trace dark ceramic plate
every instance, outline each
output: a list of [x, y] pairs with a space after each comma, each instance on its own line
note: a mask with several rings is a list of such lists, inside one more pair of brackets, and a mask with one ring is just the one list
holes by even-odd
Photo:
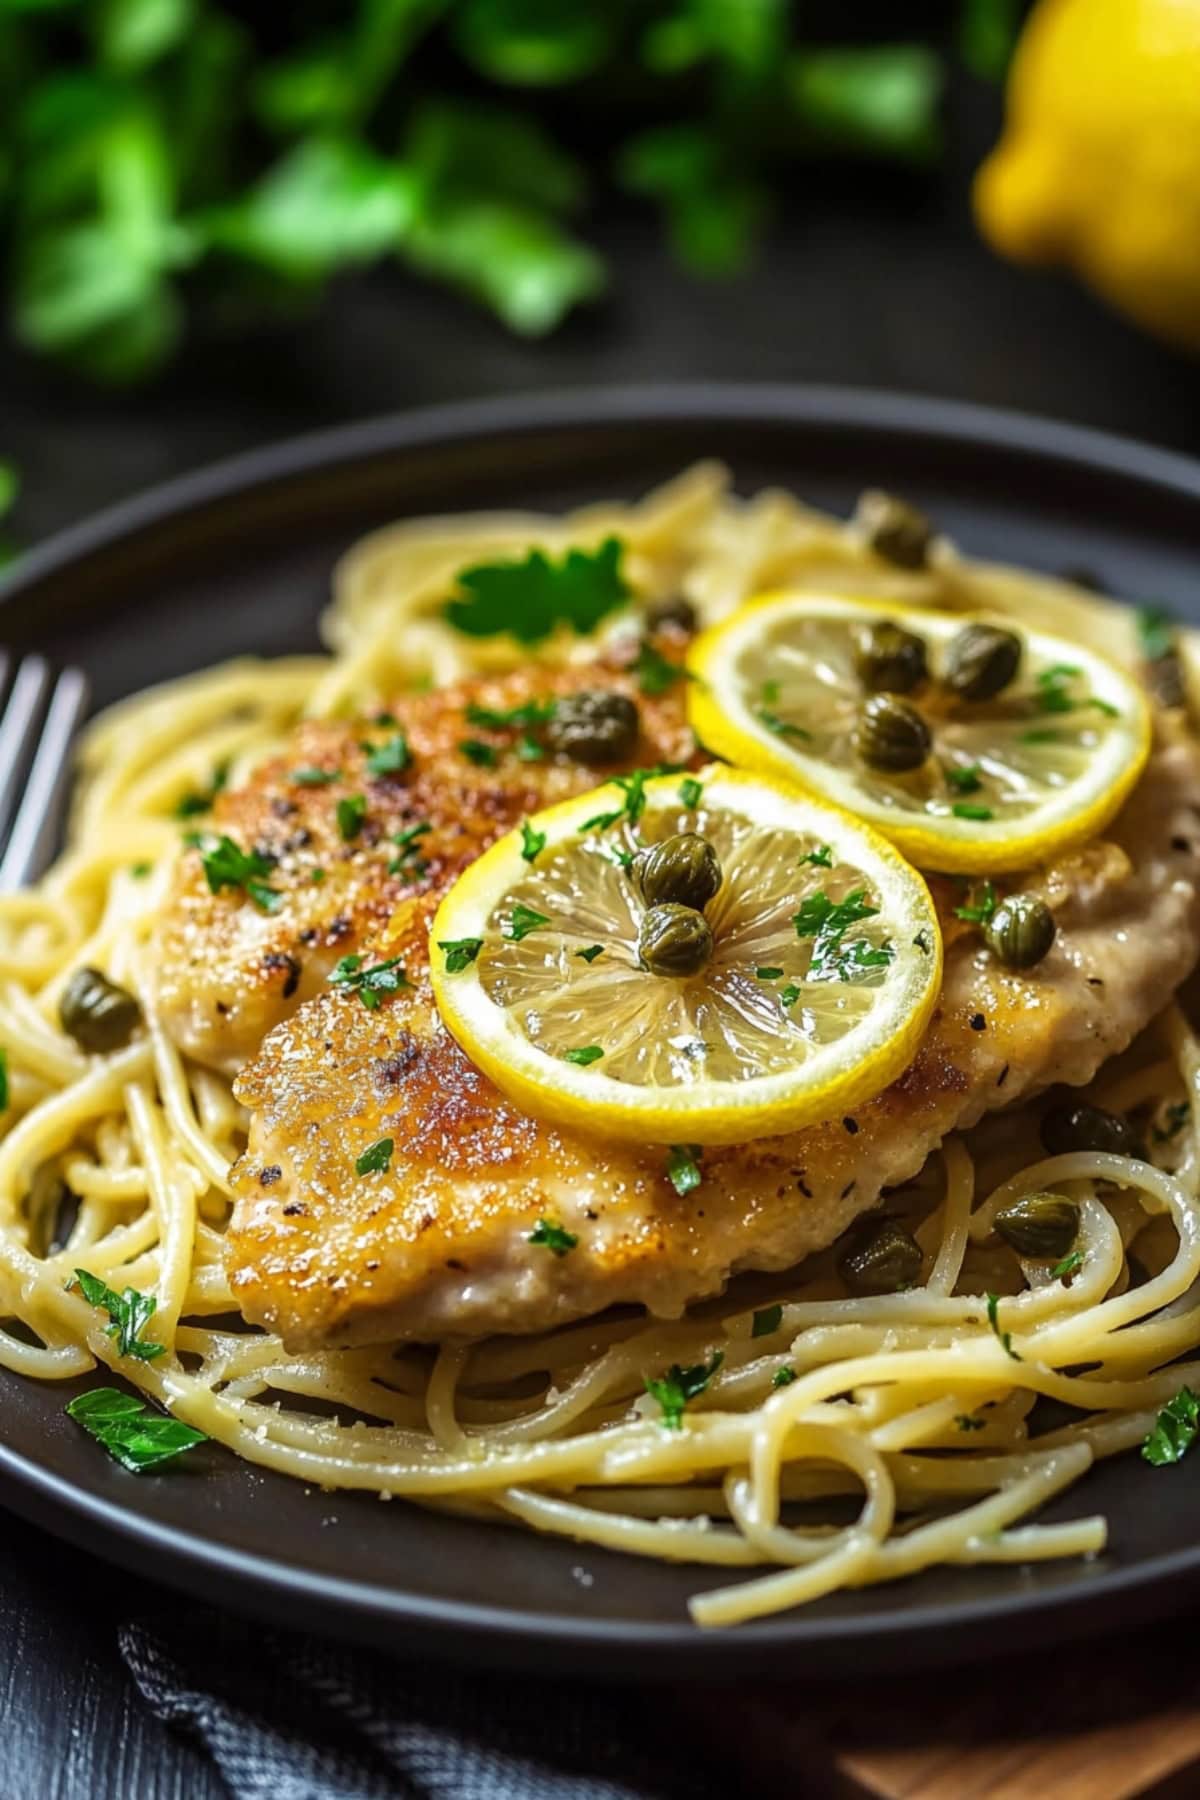
[[[239, 651], [276, 653], [311, 647], [335, 556], [362, 531], [402, 514], [518, 503], [558, 508], [609, 493], [633, 494], [703, 454], [727, 458], [745, 489], [778, 482], [821, 504], [845, 510], [865, 483], [895, 488], [924, 507], [971, 552], [1048, 568], [1089, 565], [1117, 592], [1156, 597], [1184, 614], [1199, 614], [1200, 464], [1083, 431], [941, 403], [818, 389], [689, 387], [465, 405], [364, 424], [257, 453], [165, 487], [69, 532], [25, 558], [1, 598], [0, 639], [85, 666], [98, 704]], [[11, 1508], [91, 1549], [200, 1594], [301, 1625], [460, 1660], [622, 1676], [869, 1671], [1010, 1650], [1167, 1612], [1200, 1592], [1200, 1460], [1159, 1472], [1128, 1456], [1101, 1467], [1046, 1516], [1102, 1510], [1111, 1522], [1111, 1550], [1097, 1562], [935, 1571], [895, 1585], [840, 1595], [800, 1612], [717, 1635], [691, 1628], [684, 1603], [709, 1576], [349, 1495], [325, 1496], [209, 1448], [162, 1476], [129, 1477], [62, 1415], [69, 1393], [0, 1371], [0, 1493]]]

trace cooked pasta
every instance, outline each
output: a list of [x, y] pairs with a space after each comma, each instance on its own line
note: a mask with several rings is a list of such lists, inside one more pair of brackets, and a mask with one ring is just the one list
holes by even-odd
[[[1036, 616], [1059, 632], [1125, 652], [1126, 615], [1057, 581], [965, 562], [943, 541], [925, 570], [890, 569], [868, 554], [857, 531], [776, 491], [738, 499], [721, 467], [703, 464], [637, 504], [593, 506], [566, 517], [495, 514], [415, 520], [374, 533], [341, 561], [320, 657], [234, 662], [125, 700], [93, 723], [81, 747], [78, 791], [64, 854], [34, 890], [0, 900], [0, 1032], [9, 1083], [0, 1159], [0, 1363], [33, 1379], [66, 1380], [105, 1364], [171, 1413], [252, 1462], [323, 1488], [362, 1489], [711, 1571], [691, 1608], [700, 1625], [728, 1625], [937, 1564], [1011, 1562], [1096, 1554], [1106, 1543], [1102, 1517], [1038, 1524], [1033, 1515], [1101, 1458], [1139, 1444], [1181, 1386], [1200, 1383], [1200, 1209], [1200, 1044], [1178, 1005], [1096, 1081], [1093, 1098], [1144, 1116], [1155, 1162], [1094, 1151], [1044, 1157], [1030, 1115], [1006, 1113], [946, 1142], [917, 1179], [888, 1198], [922, 1246], [927, 1277], [909, 1292], [852, 1297], [825, 1252], [786, 1278], [756, 1277], [671, 1324], [612, 1314], [530, 1338], [289, 1353], [278, 1338], [241, 1322], [222, 1262], [231, 1165], [245, 1145], [245, 1119], [226, 1079], [180, 1055], [156, 1017], [150, 941], [180, 846], [179, 800], [224, 768], [234, 784], [306, 717], [359, 713], [410, 686], [515, 663], [529, 652], [507, 639], [466, 639], [444, 623], [442, 605], [463, 563], [622, 539], [630, 583], [641, 597], [683, 592], [709, 624], [758, 591], [784, 586]], [[112, 1055], [86, 1056], [57, 1022], [63, 985], [81, 964], [97, 965], [139, 997], [146, 1029]], [[1020, 1258], [990, 1232], [997, 1208], [1050, 1186], [1079, 1204], [1078, 1259], [1064, 1275]], [[79, 1266], [114, 1287], [154, 1295], [153, 1359], [120, 1356], [104, 1315], [69, 1281]], [[712, 1371], [680, 1430], [664, 1430], [646, 1379], [694, 1363]], [[595, 644], [561, 635], [543, 650], [550, 659], [587, 658]]]

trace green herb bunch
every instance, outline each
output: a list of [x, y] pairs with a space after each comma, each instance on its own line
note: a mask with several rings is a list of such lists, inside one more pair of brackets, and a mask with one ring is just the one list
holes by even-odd
[[[5, 237], [11, 324], [22, 343], [105, 381], [144, 378], [178, 350], [190, 302], [201, 296], [211, 317], [240, 325], [253, 308], [310, 303], [336, 273], [392, 260], [476, 299], [519, 334], [541, 335], [604, 287], [605, 266], [578, 232], [581, 213], [610, 184], [658, 207], [677, 253], [695, 269], [716, 274], [744, 266], [790, 168], [805, 155], [849, 152], [925, 163], [938, 153], [942, 51], [920, 41], [836, 47], [806, 41], [792, 0], [320, 0], [280, 7], [225, 0], [0, 0], [0, 229]], [[966, 0], [959, 31], [961, 53], [977, 67], [1001, 65], [1019, 7], [1014, 0]]]

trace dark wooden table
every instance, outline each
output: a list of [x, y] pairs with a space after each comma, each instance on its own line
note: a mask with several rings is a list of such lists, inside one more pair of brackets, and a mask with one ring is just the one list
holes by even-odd
[[[1200, 450], [1200, 364], [1187, 364], [1136, 334], [1064, 279], [1018, 272], [994, 262], [973, 237], [966, 204], [966, 168], [992, 126], [986, 107], [971, 118], [959, 161], [922, 193], [886, 182], [869, 204], [826, 194], [784, 222], [757, 274], [725, 285], [697, 286], [673, 270], [649, 223], [618, 217], [600, 228], [617, 274], [611, 301], [543, 346], [518, 344], [464, 306], [386, 274], [346, 289], [313, 320], [245, 342], [204, 344], [147, 395], [97, 395], [0, 352], [0, 454], [15, 458], [25, 481], [16, 528], [30, 542], [117, 498], [222, 455], [320, 425], [455, 397], [646, 380], [721, 378], [841, 382], [957, 397], [1067, 418], [1192, 451]], [[113, 1625], [147, 1596], [143, 1586], [0, 1514], [0, 1794], [86, 1800], [206, 1800], [225, 1791], [200, 1756], [144, 1712], [116, 1654]]]

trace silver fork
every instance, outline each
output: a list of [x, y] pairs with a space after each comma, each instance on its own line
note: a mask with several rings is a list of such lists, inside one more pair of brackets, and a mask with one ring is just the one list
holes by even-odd
[[9, 689], [10, 656], [0, 650], [0, 701], [7, 691], [7, 702], [0, 720], [0, 892], [12, 892], [30, 883], [46, 869], [54, 854], [70, 776], [70, 746], [87, 706], [89, 689], [81, 670], [68, 667], [55, 675], [47, 661], [38, 654], [26, 656], [17, 667]]

